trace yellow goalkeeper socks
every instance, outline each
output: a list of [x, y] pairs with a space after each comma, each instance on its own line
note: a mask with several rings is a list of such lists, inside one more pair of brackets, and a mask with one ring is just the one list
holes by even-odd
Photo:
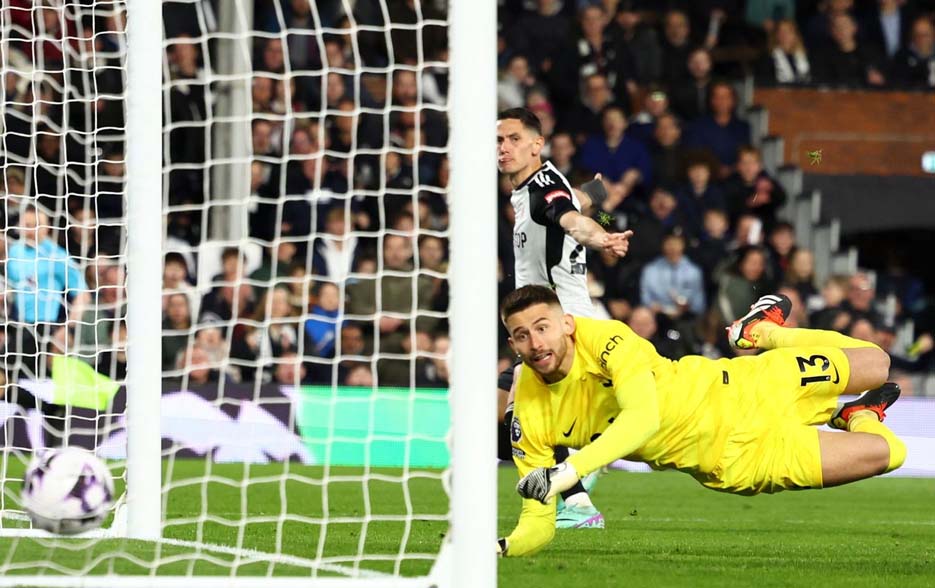
[[848, 431], [873, 434], [880, 436], [887, 442], [890, 451], [889, 460], [886, 472], [892, 471], [900, 467], [906, 459], [907, 451], [905, 444], [886, 426], [882, 423], [874, 412], [869, 410], [861, 410], [851, 415], [847, 424]]
[[850, 337], [834, 331], [811, 329], [782, 327], [767, 321], [763, 321], [753, 327], [752, 333], [757, 339], [758, 346], [764, 349], [795, 347], [818, 346], [833, 347], [841, 349], [868, 348], [878, 348], [875, 344]]

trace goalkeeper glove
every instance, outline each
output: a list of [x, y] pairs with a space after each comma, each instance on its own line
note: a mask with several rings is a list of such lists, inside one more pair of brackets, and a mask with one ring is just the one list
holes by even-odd
[[508, 544], [506, 538], [499, 538], [497, 541], [497, 555], [500, 557], [506, 556], [508, 548]]
[[524, 498], [537, 500], [543, 504], [548, 504], [550, 499], [575, 485], [579, 480], [579, 475], [571, 464], [565, 462], [550, 468], [537, 468], [522, 478], [517, 485], [517, 492]]

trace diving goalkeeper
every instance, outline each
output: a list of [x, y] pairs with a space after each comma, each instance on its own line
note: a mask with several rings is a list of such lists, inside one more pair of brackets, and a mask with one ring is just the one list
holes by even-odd
[[[526, 286], [509, 294], [501, 303], [501, 317], [508, 331], [512, 348], [530, 369], [522, 369], [516, 387], [511, 439], [521, 479], [516, 489], [524, 499], [519, 523], [510, 535], [497, 541], [498, 552], [510, 556], [528, 555], [547, 545], [555, 533], [555, 496], [589, 473], [620, 458], [645, 462], [653, 467], [686, 471], [707, 488], [739, 494], [771, 493], [787, 489], [826, 488], [871, 477], [900, 468], [906, 456], [906, 446], [882, 423], [884, 412], [899, 396], [899, 386], [886, 383], [890, 357], [877, 346], [833, 332], [782, 327], [792, 305], [787, 297], [763, 296], [746, 316], [734, 322], [728, 333], [734, 347], [769, 350], [759, 355], [714, 360], [692, 355], [673, 362], [658, 355], [651, 343], [635, 335], [624, 323], [565, 315], [553, 290], [540, 286]], [[581, 449], [562, 464], [554, 466], [555, 445]], [[850, 403], [838, 405], [839, 395], [867, 392]], [[846, 433], [821, 432], [815, 425], [827, 424]]]

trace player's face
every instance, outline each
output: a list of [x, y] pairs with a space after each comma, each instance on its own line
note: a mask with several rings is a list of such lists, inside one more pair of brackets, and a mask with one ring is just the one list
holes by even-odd
[[513, 351], [519, 355], [523, 362], [537, 372], [548, 382], [558, 381], [567, 374], [573, 357], [570, 355], [571, 337], [574, 331], [574, 322], [571, 316], [563, 313], [559, 307], [545, 304], [537, 304], [510, 316], [506, 321], [506, 326], [510, 334], [509, 342]]
[[514, 174], [528, 167], [534, 158], [538, 158], [544, 142], [543, 138], [533, 131], [526, 129], [518, 119], [504, 119], [497, 122], [497, 163], [499, 172], [507, 174]]

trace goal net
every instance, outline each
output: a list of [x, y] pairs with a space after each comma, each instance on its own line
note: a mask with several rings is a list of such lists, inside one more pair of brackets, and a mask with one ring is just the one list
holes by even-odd
[[[276, 582], [351, 581], [382, 585], [474, 584], [492, 582], [494, 525], [493, 414], [495, 286], [494, 223], [493, 151], [487, 147], [493, 118], [494, 11], [425, 0], [4, 0], [0, 6], [2, 73], [2, 312], [0, 393], [0, 585], [80, 585], [92, 576], [94, 585], [253, 585], [259, 575]], [[32, 457], [57, 446], [83, 446], [107, 462], [117, 482], [116, 507], [101, 529], [67, 539], [33, 528], [20, 502], [24, 471]], [[486, 75], [484, 97], [448, 92]], [[469, 35], [487, 44], [476, 51]]]

